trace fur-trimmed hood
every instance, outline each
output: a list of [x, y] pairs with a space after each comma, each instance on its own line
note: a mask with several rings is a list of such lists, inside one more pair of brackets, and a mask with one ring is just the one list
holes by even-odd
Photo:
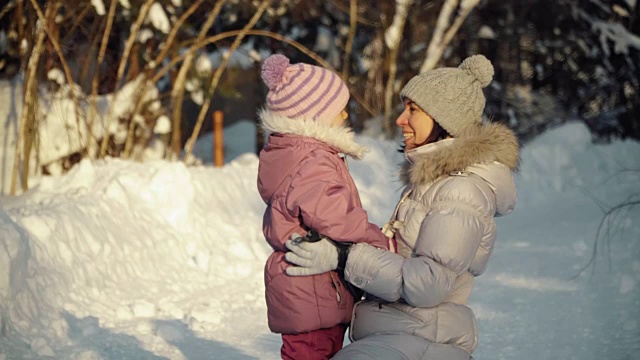
[[361, 159], [368, 150], [366, 147], [355, 142], [353, 132], [350, 128], [344, 127], [333, 127], [327, 124], [331, 121], [328, 119], [319, 119], [315, 120], [305, 119], [294, 119], [279, 115], [268, 109], [264, 109], [259, 112], [260, 124], [267, 133], [293, 134], [313, 138], [335, 148], [339, 151], [356, 159]]
[[457, 171], [464, 171], [473, 165], [488, 164], [495, 162], [501, 163], [513, 171], [517, 171], [519, 160], [519, 145], [515, 134], [507, 127], [498, 123], [487, 123], [466, 133], [459, 137], [430, 144], [408, 151], [405, 155], [407, 159], [401, 171], [401, 177], [404, 183], [410, 183], [418, 185], [426, 184], [444, 175]]
[[442, 176], [458, 172], [472, 173], [483, 178], [495, 196], [497, 216], [509, 214], [514, 208], [516, 201], [516, 191], [513, 172], [518, 170], [519, 156], [519, 146], [515, 134], [505, 126], [497, 123], [488, 123], [456, 138], [444, 140], [417, 148], [406, 153], [407, 160], [402, 170], [401, 177], [405, 183], [410, 183], [414, 186], [430, 186], [429, 184]]

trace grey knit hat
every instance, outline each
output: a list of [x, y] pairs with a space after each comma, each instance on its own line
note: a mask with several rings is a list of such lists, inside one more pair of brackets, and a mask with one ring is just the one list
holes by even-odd
[[427, 71], [412, 78], [401, 91], [400, 96], [412, 100], [426, 112], [451, 135], [457, 137], [471, 127], [480, 127], [482, 123], [482, 116], [485, 104], [485, 99], [482, 89], [492, 81], [494, 73], [494, 69], [490, 61], [482, 55], [474, 55], [467, 58], [456, 68], [441, 68]]

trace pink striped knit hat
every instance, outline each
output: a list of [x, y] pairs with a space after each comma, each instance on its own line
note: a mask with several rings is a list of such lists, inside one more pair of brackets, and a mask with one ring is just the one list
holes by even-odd
[[261, 75], [269, 90], [266, 99], [266, 107], [275, 113], [290, 118], [308, 119], [330, 123], [347, 105], [350, 95], [346, 84], [333, 72], [321, 67], [300, 63], [291, 65], [289, 59], [285, 55], [275, 54], [266, 59], [263, 64]]

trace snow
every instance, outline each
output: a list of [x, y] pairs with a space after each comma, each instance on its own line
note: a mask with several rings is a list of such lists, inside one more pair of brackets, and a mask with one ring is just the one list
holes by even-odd
[[[185, 88], [187, 90], [192, 101], [199, 105], [204, 104], [205, 94], [203, 87], [205, 79], [210, 77], [214, 70], [220, 67], [224, 58], [229, 56], [229, 47], [223, 47], [218, 50], [208, 53], [201, 54], [196, 57], [194, 65], [195, 72], [198, 76], [191, 76], [186, 79]], [[241, 45], [237, 51], [233, 52], [227, 64], [227, 68], [237, 68], [245, 70], [253, 69], [261, 61], [272, 54], [266, 50], [256, 50], [252, 40], [249, 41]]]
[[105, 7], [103, 0], [91, 0], [91, 3], [94, 7], [98, 15], [102, 16], [106, 14]]
[[130, 9], [131, 7], [129, 0], [120, 0], [118, 1], [120, 5], [121, 5], [126, 9]]
[[156, 124], [154, 127], [154, 133], [157, 134], [166, 134], [170, 133], [171, 127], [171, 122], [169, 118], [165, 115], [162, 115], [157, 119]]
[[314, 47], [314, 51], [319, 52], [327, 52], [331, 50], [334, 44], [335, 40], [332, 33], [330, 29], [325, 26], [319, 26], [317, 30], [317, 36], [316, 41]]
[[[255, 122], [248, 120], [241, 120], [224, 128], [224, 148], [225, 162], [229, 162], [246, 152], [253, 152], [255, 148], [256, 131]], [[206, 163], [213, 163], [213, 133], [209, 133], [201, 136], [197, 140], [193, 151], [200, 159]]]
[[[66, 84], [66, 79], [59, 69], [54, 69], [48, 73], [50, 79], [64, 85], [56, 92], [49, 92], [39, 88], [40, 93], [37, 110], [40, 121], [38, 125], [38, 146], [31, 153], [29, 174], [38, 176], [41, 171], [41, 166], [47, 166], [51, 172], [60, 167], [59, 160], [85, 148], [89, 137], [88, 115], [90, 111], [90, 102], [86, 95], [82, 93], [77, 84]], [[142, 85], [142, 76], [125, 84], [116, 94], [101, 95], [96, 98], [96, 114], [91, 133], [98, 138], [103, 137], [106, 118], [111, 102], [115, 101], [112, 114], [114, 121], [111, 122], [109, 131], [123, 142], [127, 135], [128, 127], [115, 119], [126, 118], [135, 110], [136, 91], [141, 91], [142, 95], [141, 101], [146, 104], [144, 109], [154, 113], [161, 109], [158, 89], [149, 83]], [[0, 194], [5, 194], [9, 191], [18, 133], [18, 122], [21, 115], [23, 99], [23, 80], [19, 75], [10, 80], [0, 80], [0, 99], [7, 100], [6, 105], [0, 107], [0, 122], [3, 126], [0, 138]], [[76, 118], [75, 106], [70, 94], [73, 89], [79, 101], [80, 120]], [[30, 184], [39, 181], [37, 177], [29, 180]], [[140, 121], [138, 116], [133, 120]]]
[[20, 44], [20, 49], [21, 53], [26, 53], [27, 50], [29, 45], [28, 40], [25, 38], [24, 40], [23, 38]]
[[[598, 19], [580, 8], [577, 4], [571, 4], [574, 13], [585, 21], [590, 24], [593, 31], [600, 34], [599, 38], [601, 46], [606, 56], [611, 55], [610, 43], [613, 43], [613, 52], [616, 54], [628, 54], [630, 50], [640, 50], [640, 37], [626, 29], [621, 23], [605, 21]], [[605, 13], [608, 9], [604, 5], [595, 2], [604, 8]], [[635, 0], [629, 0], [631, 1], [635, 3]]]
[[478, 33], [478, 37], [485, 39], [495, 39], [496, 35], [493, 29], [490, 27], [486, 25], [482, 25], [479, 30]]
[[618, 16], [627, 17], [630, 15], [628, 11], [623, 7], [617, 4], [614, 4], [612, 7], [612, 11], [618, 15]]
[[[39, 159], [42, 164], [47, 164], [78, 151], [85, 147], [88, 139], [88, 130], [86, 126], [79, 126], [80, 120], [76, 120], [75, 106], [69, 96], [63, 92], [54, 94], [49, 98], [42, 99], [42, 110], [45, 117], [39, 126], [40, 140], [41, 149], [40, 150]], [[141, 86], [142, 76], [124, 85], [115, 95], [115, 100], [113, 95], [101, 96], [96, 101], [99, 114], [107, 114], [110, 101], [115, 101], [116, 105], [111, 116], [115, 119], [126, 117], [134, 111], [135, 105], [136, 92]], [[116, 141], [123, 142], [126, 137], [128, 128], [117, 121], [111, 121], [108, 131], [116, 135]], [[152, 86], [143, 87], [143, 103], [152, 102], [158, 97], [158, 90]], [[92, 133], [100, 138], [104, 130], [102, 121], [95, 121]], [[85, 115], [88, 110], [88, 104], [83, 102], [82, 105]]]
[[195, 69], [198, 74], [203, 75], [208, 75], [212, 73], [212, 65], [211, 61], [206, 55], [202, 54], [196, 58], [195, 65]]
[[620, 23], [612, 23], [601, 21], [594, 21], [592, 24], [593, 29], [600, 33], [600, 39], [601, 45], [604, 50], [606, 55], [608, 56], [610, 52], [609, 47], [609, 42], [614, 42], [613, 51], [617, 54], [628, 54], [630, 46], [633, 49], [640, 50], [640, 37], [630, 32]]
[[[138, 163], [109, 158], [97, 162], [82, 161], [65, 175], [42, 178], [38, 186], [21, 196], [0, 198], [0, 314], [3, 331], [0, 337], [0, 359], [236, 359], [279, 359], [280, 338], [267, 330], [262, 270], [270, 251], [260, 231], [264, 205], [256, 190], [257, 158], [253, 153], [255, 130], [250, 121], [242, 121], [225, 129], [226, 165], [220, 168], [205, 166], [187, 167], [180, 162], [154, 161]], [[580, 276], [579, 269], [588, 262], [602, 213], [594, 198], [612, 205], [638, 192], [638, 174], [621, 169], [640, 169], [640, 144], [625, 140], [606, 145], [593, 145], [588, 131], [581, 123], [571, 123], [545, 133], [523, 149], [521, 170], [517, 178], [519, 202], [514, 214], [498, 219], [498, 242], [486, 273], [478, 278], [470, 303], [478, 318], [480, 345], [474, 356], [478, 359], [632, 359], [640, 349], [640, 286], [640, 276], [638, 208], [613, 219], [620, 236], [611, 237], [607, 247], [599, 248], [596, 264]], [[349, 167], [373, 223], [386, 223], [401, 187], [394, 175], [402, 156], [396, 143], [359, 135], [358, 140], [372, 148], [363, 161], [349, 161]], [[208, 163], [211, 159], [211, 133], [196, 143], [196, 154]]]
[[147, 16], [147, 21], [151, 23], [156, 29], [168, 35], [171, 26], [170, 22], [163, 8], [159, 3], [156, 2], [151, 5], [151, 7]]
[[152, 30], [147, 28], [143, 28], [138, 32], [137, 37], [137, 41], [144, 44], [145, 43], [150, 39], [154, 38], [154, 34]]
[[407, 14], [409, 8], [412, 4], [414, 0], [396, 0], [396, 12], [393, 18], [392, 24], [389, 26], [385, 32], [385, 43], [387, 47], [391, 49], [397, 47], [402, 37], [403, 30]]
[[52, 81], [53, 81], [59, 85], [63, 85], [66, 81], [65, 75], [64, 74], [60, 69], [56, 68], [52, 68], [47, 74], [47, 78]]
[[[2, 124], [2, 131], [0, 131], [0, 194], [8, 193], [11, 185], [11, 178], [19, 129], [18, 125], [21, 114], [23, 99], [22, 77], [16, 77], [10, 81], [0, 81], [0, 97], [3, 101], [4, 105], [0, 107], [0, 124]], [[32, 151], [29, 163], [29, 173], [35, 173], [36, 156], [35, 151]]]
[[[271, 53], [265, 50], [260, 50], [257, 57], [253, 42], [249, 40], [238, 48], [231, 56], [226, 67], [231, 68], [250, 69], [256, 66], [256, 63], [268, 57]], [[198, 58], [198, 64], [197, 64], [199, 71], [207, 71], [207, 69], [217, 69], [221, 65], [223, 58], [229, 56], [229, 47], [220, 47], [220, 49], [207, 54], [206, 55], [209, 60], [207, 63], [206, 58]]]

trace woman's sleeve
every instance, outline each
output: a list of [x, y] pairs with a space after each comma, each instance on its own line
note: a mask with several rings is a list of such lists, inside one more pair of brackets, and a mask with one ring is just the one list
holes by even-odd
[[457, 277], [468, 269], [477, 251], [484, 229], [481, 209], [491, 208], [487, 201], [494, 201], [473, 182], [464, 179], [452, 178], [438, 191], [431, 209], [422, 222], [414, 251], [415, 257], [407, 258], [362, 245], [352, 247], [346, 265], [345, 278], [353, 284], [372, 294], [388, 301], [394, 301], [402, 298], [410, 305], [420, 307], [434, 307], [446, 299], [453, 288]]
[[383, 235], [378, 226], [368, 222], [368, 215], [353, 195], [349, 187], [342, 181], [338, 175], [337, 165], [327, 158], [320, 158], [303, 165], [292, 181], [286, 200], [288, 212], [293, 216], [300, 217], [305, 225], [321, 234], [339, 242], [368, 243], [377, 247], [388, 248], [389, 239]]

